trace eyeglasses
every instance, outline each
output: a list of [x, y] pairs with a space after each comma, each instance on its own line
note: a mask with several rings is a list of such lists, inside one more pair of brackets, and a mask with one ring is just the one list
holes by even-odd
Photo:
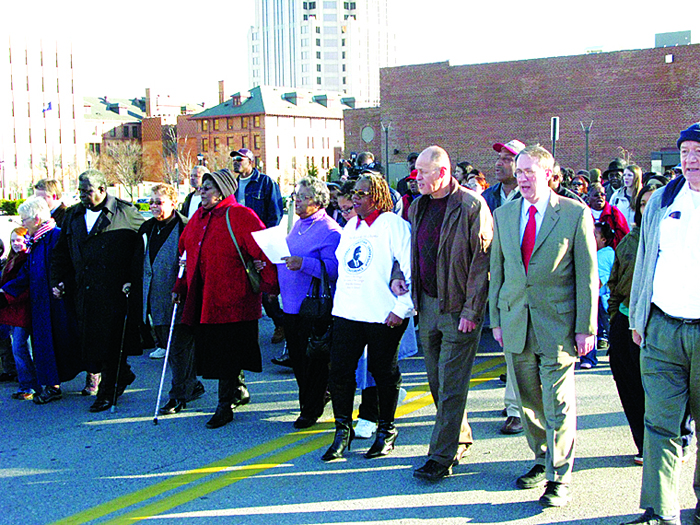
[[351, 192], [353, 196], [360, 198], [362, 198], [370, 195], [370, 192], [366, 191], [358, 190], [354, 190]]
[[340, 209], [341, 214], [347, 214], [352, 212], [353, 210], [353, 208], [348, 208], [346, 209]]
[[300, 202], [307, 201], [311, 200], [312, 198], [310, 195], [306, 196], [308, 195], [299, 194], [295, 192], [291, 194], [291, 198], [296, 201]]
[[149, 205], [152, 206], [161, 206], [167, 201], [159, 200], [149, 200]]

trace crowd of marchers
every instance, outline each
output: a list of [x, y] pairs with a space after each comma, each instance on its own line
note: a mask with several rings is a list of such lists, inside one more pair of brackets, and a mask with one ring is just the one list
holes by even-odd
[[[327, 462], [343, 457], [356, 438], [375, 438], [364, 456], [369, 459], [391, 454], [399, 434], [394, 415], [404, 396], [399, 361], [422, 350], [436, 413], [426, 461], [414, 470], [414, 477], [434, 483], [451, 474], [453, 466], [468, 456], [474, 440], [467, 416], [467, 398], [472, 368], [483, 328], [490, 327], [506, 358], [503, 434], [524, 434], [535, 458], [532, 468], [514, 481], [520, 489], [544, 488], [539, 504], [556, 508], [571, 502], [576, 436], [575, 370], [597, 367], [598, 351], [605, 350], [637, 451], [632, 461], [643, 466], [641, 503], [645, 514], [627, 523], [680, 524], [677, 477], [690, 448], [693, 421], [700, 413], [700, 286], [689, 270], [700, 264], [700, 122], [679, 133], [680, 166], [663, 174], [648, 173], [618, 157], [604, 171], [563, 169], [541, 145], [526, 145], [516, 139], [494, 144], [496, 184], [489, 186], [483, 173], [468, 162], [452, 163], [446, 151], [436, 145], [408, 157], [409, 175], [391, 189], [370, 152], [361, 153], [353, 170], [331, 184], [309, 176], [295, 186], [285, 242], [288, 255], [272, 262], [252, 234], [281, 224], [283, 208], [279, 185], [257, 169], [255, 155], [247, 148], [231, 152], [233, 170], [195, 166], [189, 179], [193, 190], [178, 209], [176, 189], [164, 183], [153, 186], [149, 203], [152, 216], [146, 221], [133, 205], [109, 195], [104, 174], [91, 169], [78, 176], [79, 203], [67, 209], [61, 202], [61, 186], [51, 179], [37, 182], [34, 196], [18, 207], [22, 225], [13, 231], [0, 282], [0, 347], [4, 381], [17, 380], [20, 388], [11, 397], [43, 405], [62, 398], [61, 384], [86, 372], [84, 396], [94, 396], [90, 412], [109, 410], [136, 378], [126, 357], [140, 353], [146, 326], [173, 374], [168, 399], [158, 410], [161, 415], [178, 413], [205, 393], [201, 378], [218, 380], [218, 404], [206, 428], [220, 428], [233, 420], [235, 407], [251, 402], [244, 371], [262, 371], [258, 326], [263, 307], [275, 324], [274, 341], [285, 340], [285, 351], [272, 362], [292, 367], [298, 385], [300, 413], [293, 426], [299, 430], [315, 425], [330, 400], [335, 422], [335, 439], [321, 458]], [[362, 389], [359, 420], [352, 425], [356, 388]], [[693, 520], [700, 525], [700, 503]]]

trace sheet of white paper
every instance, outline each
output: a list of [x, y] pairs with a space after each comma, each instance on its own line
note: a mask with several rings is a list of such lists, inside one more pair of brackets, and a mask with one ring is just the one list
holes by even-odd
[[286, 225], [279, 225], [274, 227], [263, 230], [252, 232], [253, 238], [273, 264], [279, 264], [283, 262], [281, 257], [287, 257], [291, 255], [286, 241], [287, 232]]

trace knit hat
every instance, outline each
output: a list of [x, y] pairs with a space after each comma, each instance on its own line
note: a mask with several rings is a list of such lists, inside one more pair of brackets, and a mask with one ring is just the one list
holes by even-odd
[[221, 193], [224, 198], [236, 193], [238, 186], [237, 180], [227, 168], [226, 168], [206, 174], [202, 178], [205, 179], [211, 177], [213, 181]]
[[600, 182], [601, 177], [601, 173], [599, 169], [598, 168], [594, 168], [589, 171], [590, 175], [590, 180], [593, 182]]
[[677, 142], [677, 147], [680, 149], [682, 143], [686, 141], [691, 141], [700, 142], [700, 122], [693, 124], [686, 129], [681, 132], [679, 138]]

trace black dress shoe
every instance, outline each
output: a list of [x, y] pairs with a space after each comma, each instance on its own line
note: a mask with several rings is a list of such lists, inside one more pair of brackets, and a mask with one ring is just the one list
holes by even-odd
[[248, 390], [244, 389], [241, 393], [241, 394], [240, 398], [234, 399], [233, 403], [232, 404], [232, 408], [236, 408], [248, 404], [250, 401], [251, 397]]
[[117, 397], [120, 397], [125, 391], [127, 387], [133, 383], [136, 377], [133, 371], [129, 370], [124, 380], [118, 383], [116, 393], [117, 391]]
[[508, 435], [512, 435], [522, 433], [524, 430], [520, 417], [513, 416], [509, 416], [506, 420], [500, 431], [502, 433]]
[[174, 414], [179, 413], [182, 409], [186, 408], [186, 402], [183, 400], [174, 399], [170, 399], [164, 406], [159, 409], [159, 414], [164, 415]]
[[104, 398], [97, 398], [95, 402], [89, 407], [89, 412], [102, 412], [108, 410], [112, 405], [112, 401], [108, 399]]
[[529, 472], [518, 478], [516, 481], [517, 486], [522, 489], [531, 489], [541, 487], [546, 483], [545, 470], [545, 465], [535, 464]]
[[437, 481], [452, 474], [452, 466], [445, 466], [431, 459], [429, 459], [426, 464], [414, 471], [412, 476], [429, 481]]
[[293, 424], [294, 428], [299, 429], [304, 429], [309, 428], [316, 424], [318, 418], [308, 418], [303, 416], [299, 416]]
[[330, 447], [324, 454], [321, 459], [326, 462], [341, 458], [342, 458], [345, 449], [350, 450], [352, 441], [354, 437], [354, 431], [351, 426], [348, 428], [336, 428], [334, 440]]
[[194, 387], [191, 395], [188, 401], [192, 401], [200, 398], [205, 394], [205, 390], [204, 385], [200, 382], [202, 381], [197, 381], [197, 382]]
[[548, 480], [544, 494], [539, 499], [539, 504], [544, 507], [563, 507], [572, 500], [568, 484]]
[[210, 420], [206, 423], [206, 427], [210, 429], [216, 429], [222, 427], [233, 420], [233, 412], [230, 407], [217, 406], [215, 413]]
[[[665, 519], [653, 513], [653, 509], [648, 509], [643, 515], [632, 521], [623, 523], [620, 525], [634, 525], [632, 524], [641, 525], [681, 525], [681, 522], [679, 518]], [[694, 525], [696, 525], [700, 522], [694, 518]]]
[[364, 455], [365, 458], [370, 459], [388, 455], [394, 448], [394, 444], [398, 435], [398, 431], [393, 423], [382, 423], [380, 420], [376, 435], [375, 441], [368, 451]]

